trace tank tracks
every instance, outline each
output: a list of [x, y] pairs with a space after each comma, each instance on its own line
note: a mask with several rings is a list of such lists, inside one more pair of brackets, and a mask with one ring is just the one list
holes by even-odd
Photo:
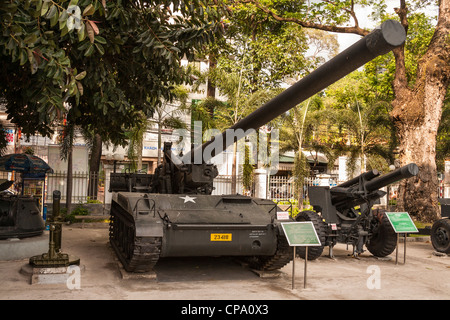
[[111, 211], [109, 234], [110, 243], [126, 271], [139, 273], [152, 271], [159, 258], [161, 249], [161, 237], [136, 237], [135, 226], [133, 218], [126, 212], [122, 212], [121, 208], [116, 208]]
[[277, 250], [273, 256], [255, 256], [247, 258], [245, 262], [249, 263], [250, 268], [262, 271], [272, 271], [280, 269], [288, 263], [293, 260], [293, 250], [289, 245], [286, 238], [283, 236], [278, 236]]

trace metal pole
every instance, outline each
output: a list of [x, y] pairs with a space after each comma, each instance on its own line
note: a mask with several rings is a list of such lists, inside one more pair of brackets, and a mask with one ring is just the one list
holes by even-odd
[[395, 263], [397, 266], [398, 262], [398, 255], [399, 239], [399, 233], [397, 233], [397, 238], [396, 253], [396, 263]]
[[407, 263], [406, 262], [406, 244], [407, 240], [406, 242], [407, 238], [406, 240], [407, 236], [407, 233], [404, 233], [404, 259], [403, 264]]
[[304, 275], [304, 288], [306, 288], [307, 278], [307, 268], [308, 252], [308, 246], [305, 246], [305, 258]]
[[292, 290], [296, 289], [295, 288], [295, 262], [296, 250], [296, 246], [293, 246], [293, 261], [292, 278]]

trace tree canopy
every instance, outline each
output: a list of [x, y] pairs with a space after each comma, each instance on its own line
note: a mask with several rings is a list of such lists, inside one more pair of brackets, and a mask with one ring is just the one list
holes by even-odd
[[0, 95], [5, 98], [8, 119], [22, 129], [23, 134], [50, 135], [65, 117], [76, 125], [95, 129], [103, 138], [116, 144], [125, 142], [124, 129], [130, 128], [138, 116], [152, 114], [154, 106], [164, 100], [171, 100], [171, 86], [189, 81], [188, 74], [180, 67], [180, 59], [184, 56], [192, 60], [196, 51], [222, 33], [223, 29], [221, 21], [225, 13], [224, 8], [219, 1], [199, 0], [186, 2], [182, 1], [159, 1], [51, 0], [29, 0], [25, 1], [0, 1], [1, 32], [0, 37]]

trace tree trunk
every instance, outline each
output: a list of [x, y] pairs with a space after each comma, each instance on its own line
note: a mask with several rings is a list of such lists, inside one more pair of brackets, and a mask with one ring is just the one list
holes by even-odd
[[91, 199], [97, 199], [98, 186], [100, 165], [102, 152], [102, 139], [99, 134], [95, 134], [93, 140], [90, 159], [89, 164], [89, 170], [90, 176], [89, 174], [88, 191], [88, 197]]
[[236, 194], [237, 192], [237, 187], [236, 189], [237, 181], [237, 143], [236, 141], [233, 145], [233, 156], [232, 165], [231, 184], [231, 194]]
[[158, 134], [157, 149], [158, 147], [157, 154], [157, 166], [159, 166], [161, 164], [162, 160], [162, 149], [161, 151], [162, 145], [162, 139], [161, 134], [162, 136], [161, 128], [162, 124], [161, 117], [159, 117], [158, 122]]
[[400, 186], [398, 201], [399, 210], [408, 212], [418, 220], [425, 222], [435, 221], [439, 215], [439, 208], [437, 200], [437, 189], [438, 185], [436, 163], [435, 159], [436, 153], [436, 136], [441, 117], [443, 104], [450, 80], [450, 40], [449, 36], [450, 26], [450, 0], [441, 0], [439, 4], [439, 17], [433, 38], [426, 53], [419, 62], [416, 81], [412, 89], [408, 87], [403, 56], [403, 48], [393, 51], [397, 62], [394, 84], [395, 99], [393, 103], [394, 108], [391, 114], [397, 129], [399, 140], [400, 161], [403, 166], [414, 161], [419, 167], [419, 173], [417, 177], [403, 180]]
[[72, 147], [71, 147], [68, 152], [67, 159], [68, 168], [67, 169], [67, 175], [66, 196], [66, 203], [67, 215], [70, 215], [72, 208], [72, 199], [73, 179], [72, 156], [72, 151], [73, 153]]
[[[216, 88], [212, 82], [212, 81], [208, 79], [207, 86], [207, 97], [211, 97], [215, 98], [216, 92]], [[216, 57], [214, 53], [211, 53], [209, 57], [209, 70], [213, 70], [217, 66], [217, 62]]]

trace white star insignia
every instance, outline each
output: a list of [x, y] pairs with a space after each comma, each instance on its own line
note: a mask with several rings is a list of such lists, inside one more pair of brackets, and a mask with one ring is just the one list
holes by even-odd
[[193, 200], [197, 198], [195, 197], [191, 197], [187, 195], [184, 197], [179, 197], [179, 198], [184, 200], [184, 203], [190, 202], [195, 203], [197, 203]]

